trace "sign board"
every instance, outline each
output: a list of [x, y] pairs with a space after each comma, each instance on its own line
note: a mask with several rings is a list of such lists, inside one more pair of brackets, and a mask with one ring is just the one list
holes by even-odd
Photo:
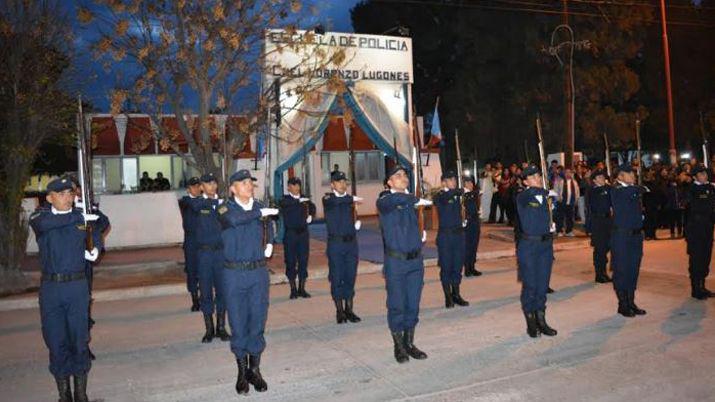
[[[267, 30], [264, 51], [267, 76], [296, 78], [311, 75], [316, 78], [326, 79], [336, 76], [345, 81], [375, 81], [413, 83], [412, 42], [411, 38], [390, 36], [328, 32], [322, 35], [307, 31], [301, 30], [291, 34], [284, 30]], [[322, 61], [327, 59], [326, 55], [334, 54], [341, 49], [346, 56], [339, 65]]]

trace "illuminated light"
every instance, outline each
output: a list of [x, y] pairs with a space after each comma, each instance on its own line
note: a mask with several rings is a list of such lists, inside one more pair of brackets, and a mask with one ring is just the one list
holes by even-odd
[[689, 153], [684, 153], [680, 155], [681, 159], [689, 159], [691, 156], [691, 154]]
[[660, 160], [661, 156], [660, 154], [654, 154], [653, 157], [653, 159], [658, 160]]
[[468, 169], [466, 169], [463, 171], [463, 175], [466, 176], [471, 176], [471, 171]]

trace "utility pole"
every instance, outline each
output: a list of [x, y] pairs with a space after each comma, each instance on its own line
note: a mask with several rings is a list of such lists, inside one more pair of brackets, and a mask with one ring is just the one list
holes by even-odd
[[669, 142], [669, 157], [671, 165], [675, 165], [677, 162], [677, 156], [675, 144], [674, 117], [671, 80], [670, 61], [669, 48], [667, 32], [666, 7], [665, 0], [660, 0], [662, 32], [664, 57], [667, 96], [668, 118]]
[[[570, 167], [573, 163], [573, 157], [575, 150], [575, 137], [574, 128], [575, 124], [573, 86], [572, 63], [564, 65], [564, 75], [563, 80], [565, 107], [566, 114], [565, 117], [565, 126], [564, 135], [566, 147], [565, 162], [565, 166]], [[562, 25], [569, 26], [569, 21], [568, 0], [562, 0]], [[571, 60], [573, 56], [573, 46], [571, 49]], [[573, 41], [573, 33], [570, 40]]]

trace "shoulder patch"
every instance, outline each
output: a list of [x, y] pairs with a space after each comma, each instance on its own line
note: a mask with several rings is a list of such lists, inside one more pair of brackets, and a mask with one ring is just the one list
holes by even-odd
[[41, 210], [36, 210], [31, 214], [29, 218], [30, 220], [34, 219], [38, 217], [42, 214], [43, 211]]
[[225, 205], [221, 205], [218, 209], [218, 213], [220, 214], [224, 214], [225, 213], [228, 211], [228, 207]]

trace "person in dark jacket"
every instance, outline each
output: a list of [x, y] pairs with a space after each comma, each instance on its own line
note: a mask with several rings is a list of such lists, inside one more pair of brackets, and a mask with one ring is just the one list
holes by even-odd
[[[280, 213], [285, 229], [285, 233], [283, 241], [284, 247], [284, 260], [286, 268], [286, 273], [290, 286], [290, 299], [303, 298], [308, 298], [312, 296], [304, 289], [308, 275], [308, 265], [310, 242], [308, 226], [312, 221], [316, 212], [316, 207], [310, 200], [301, 194], [301, 180], [295, 176], [288, 180], [288, 194], [284, 195], [280, 202]], [[298, 284], [296, 287], [296, 278], [298, 278]]]

